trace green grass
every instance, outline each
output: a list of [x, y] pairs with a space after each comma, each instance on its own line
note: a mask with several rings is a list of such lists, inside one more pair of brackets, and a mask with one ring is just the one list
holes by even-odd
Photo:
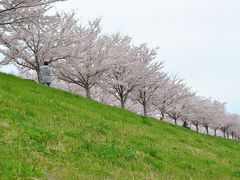
[[240, 179], [240, 143], [234, 141], [198, 134], [190, 130], [165, 123], [152, 118], [146, 118], [118, 108], [109, 106], [63, 91], [43, 86], [29, 80], [23, 80], [10, 75], [0, 74], [0, 179], [29, 179], [33, 178], [42, 179], [159, 179]]

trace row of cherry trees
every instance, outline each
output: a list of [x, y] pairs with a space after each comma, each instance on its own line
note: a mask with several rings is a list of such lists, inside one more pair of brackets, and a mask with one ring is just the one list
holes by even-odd
[[0, 52], [5, 58], [0, 62], [2, 65], [13, 64], [17, 66], [20, 72], [24, 70], [35, 73], [38, 81], [40, 81], [39, 73], [40, 67], [45, 61], [49, 62], [53, 70], [55, 77], [54, 84], [58, 87], [67, 89], [108, 104], [117, 105], [147, 116], [159, 117], [161, 120], [166, 119], [172, 120], [176, 124], [184, 122], [189, 122], [196, 128], [197, 133], [203, 127], [207, 134], [213, 133], [216, 137], [220, 129], [224, 137], [230, 137], [239, 140], [240, 134], [240, 116], [228, 113], [225, 108], [225, 104], [212, 99], [198, 96], [184, 83], [184, 81], [176, 76], [172, 77], [163, 71], [164, 64], [156, 60], [157, 52], [157, 48], [149, 48], [147, 44], [134, 45], [130, 37], [119, 33], [111, 34], [103, 34], [101, 26], [101, 19], [96, 19], [83, 25], [75, 18], [75, 14], [56, 13], [55, 15], [47, 15], [46, 13], [57, 0], [42, 1], [38, 0], [7, 0], [0, 2], [0, 39], [1, 45]]

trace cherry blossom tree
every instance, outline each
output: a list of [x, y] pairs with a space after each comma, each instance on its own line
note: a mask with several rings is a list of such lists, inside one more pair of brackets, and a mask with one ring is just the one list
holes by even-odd
[[[40, 10], [42, 14], [43, 13], [51, 7], [49, 5], [58, 1], [64, 1], [62, 0], [1, 0], [0, 3], [0, 28], [2, 28], [6, 26], [7, 25], [12, 25], [18, 23], [22, 23], [27, 21], [31, 18], [35, 18], [36, 17], [40, 15], [35, 11], [37, 7], [39, 12]], [[41, 10], [38, 9], [41, 8]]]
[[238, 120], [239, 116], [235, 114], [226, 113], [223, 119], [220, 120], [222, 120], [220, 128], [223, 133], [224, 138], [229, 138], [229, 133], [231, 132], [231, 128], [233, 129], [235, 125], [237, 120]]
[[190, 88], [186, 86], [183, 82], [183, 80], [178, 78], [175, 76], [172, 78], [167, 78], [165, 82], [156, 92], [157, 96], [155, 96], [153, 103], [153, 104], [160, 112], [160, 120], [163, 120], [165, 117], [166, 113], [171, 105], [184, 98], [188, 96], [190, 91]]
[[232, 134], [232, 139], [238, 140], [239, 142], [240, 138], [240, 117], [239, 114], [236, 120], [235, 126], [230, 129], [232, 131], [231, 136]]
[[222, 103], [218, 101], [214, 100], [212, 105], [212, 111], [211, 115], [212, 113], [210, 124], [209, 122], [209, 127], [211, 127], [214, 131], [214, 136], [218, 135], [217, 134], [217, 130], [220, 129], [221, 123], [220, 123], [222, 120], [226, 112], [226, 106], [225, 108], [226, 103]]
[[85, 89], [87, 98], [91, 98], [91, 89], [97, 84], [104, 72], [105, 72], [110, 68], [112, 63], [111, 60], [112, 55], [111, 54], [111, 50], [114, 45], [115, 40], [106, 35], [101, 35], [100, 19], [97, 19], [89, 23], [88, 27], [83, 28], [82, 26], [77, 27], [76, 36], [77, 42], [74, 43], [74, 47], [72, 49], [72, 55], [64, 60], [57, 63], [56, 68], [56, 74], [58, 78], [69, 83], [75, 84]]
[[228, 132], [231, 134], [231, 138], [234, 139], [235, 139], [237, 135], [240, 128], [240, 116], [236, 114], [233, 115], [233, 120], [232, 124], [229, 128]]
[[129, 94], [133, 91], [135, 87], [139, 86], [139, 80], [142, 76], [140, 69], [142, 68], [141, 63], [139, 63], [139, 48], [131, 46], [131, 40], [132, 39], [127, 36], [122, 36], [118, 34], [117, 34], [113, 36], [113, 38], [118, 39], [113, 49], [113, 64], [109, 70], [105, 74], [103, 80], [102, 88], [103, 88], [111, 94], [118, 100], [120, 101], [121, 105], [122, 108], [125, 109], [125, 104], [128, 98]]
[[161, 85], [164, 80], [166, 74], [159, 72], [157, 72], [153, 74], [148, 74], [150, 75], [146, 77], [141, 79], [140, 85], [134, 89], [134, 90], [131, 97], [132, 100], [136, 101], [141, 104], [144, 117], [145, 115], [146, 117], [148, 113], [148, 109], [151, 105], [155, 96], [155, 93], [158, 88], [160, 88]]
[[195, 112], [194, 110], [193, 113], [196, 119], [193, 119], [192, 122], [196, 127], [198, 132], [198, 125], [202, 125], [206, 130], [206, 134], [209, 134], [209, 128], [211, 124], [215, 122], [214, 119], [219, 116], [215, 116], [215, 114], [217, 110], [215, 106], [217, 106], [217, 102], [212, 102], [211, 98], [199, 97], [197, 97], [196, 102], [198, 103], [196, 107], [197, 107]]
[[142, 72], [142, 77], [138, 79], [139, 85], [132, 91], [131, 98], [134, 101], [136, 101], [141, 104], [143, 111], [143, 115], [147, 117], [147, 109], [149, 105], [150, 107], [152, 100], [153, 100], [155, 91], [159, 88], [167, 76], [166, 73], [162, 72], [163, 64], [162, 62], [158, 63], [154, 63], [155, 58], [156, 54], [156, 49], [149, 49], [146, 44], [142, 44], [139, 48], [139, 54], [140, 58], [138, 63], [141, 64], [141, 69], [138, 70]]
[[196, 96], [195, 96], [191, 98], [190, 99], [188, 106], [188, 107], [185, 112], [184, 117], [184, 118], [190, 122], [196, 127], [196, 131], [199, 132], [199, 126], [201, 123], [202, 122], [200, 118], [198, 117], [201, 117], [203, 109], [204, 109], [202, 105], [202, 101], [200, 97]]
[[201, 110], [199, 114], [199, 118], [201, 122], [201, 125], [206, 129], [206, 133], [208, 136], [209, 132], [209, 126], [214, 119], [215, 117], [215, 109], [214, 104], [211, 99], [212, 98], [202, 98], [201, 101]]
[[186, 93], [183, 98], [181, 98], [177, 100], [173, 103], [167, 108], [166, 113], [168, 116], [174, 120], [175, 125], [177, 125], [177, 120], [182, 119], [180, 120], [186, 121], [185, 116], [184, 116], [186, 112], [189, 107], [189, 102], [194, 95], [195, 97], [195, 94], [190, 92]]
[[40, 66], [46, 61], [50, 64], [59, 60], [66, 59], [69, 55], [68, 49], [71, 48], [74, 39], [72, 36], [72, 30], [76, 22], [74, 18], [74, 14], [69, 15], [65, 14], [60, 15], [58, 14], [54, 16], [42, 16], [37, 19], [37, 21], [24, 24], [15, 27], [10, 29], [8, 33], [1, 37], [1, 42], [7, 47], [0, 50], [0, 54], [1, 52], [4, 56], [4, 60], [0, 64], [8, 64], [12, 63], [26, 68], [32, 70], [34, 70], [37, 74], [38, 80], [40, 83]]

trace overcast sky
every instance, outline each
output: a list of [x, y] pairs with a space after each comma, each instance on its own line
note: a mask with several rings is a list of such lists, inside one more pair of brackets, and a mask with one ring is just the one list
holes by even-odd
[[76, 10], [78, 17], [82, 20], [90, 20], [96, 17], [103, 17], [102, 24], [104, 32], [113, 33], [118, 31], [131, 36], [136, 44], [146, 42], [152, 47], [159, 46], [159, 52], [158, 59], [165, 62], [166, 70], [173, 74], [177, 74], [186, 80], [187, 84], [201, 95], [214, 98], [228, 103], [227, 108], [231, 112], [240, 114], [240, 84], [239, 80], [240, 74], [240, 0], [117, 0], [89, 0], [85, 1], [75, 0], [68, 0], [67, 2], [61, 3], [57, 6], [58, 9], [64, 11]]

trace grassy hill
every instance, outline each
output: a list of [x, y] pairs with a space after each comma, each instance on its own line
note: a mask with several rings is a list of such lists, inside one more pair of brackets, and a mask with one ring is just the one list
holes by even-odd
[[152, 118], [146, 118], [118, 108], [100, 104], [94, 101], [70, 93], [40, 85], [32, 81], [18, 78], [0, 73], [0, 179], [69, 179], [184, 179], [240, 179], [240, 143], [229, 140], [198, 134], [190, 130], [164, 123]]

